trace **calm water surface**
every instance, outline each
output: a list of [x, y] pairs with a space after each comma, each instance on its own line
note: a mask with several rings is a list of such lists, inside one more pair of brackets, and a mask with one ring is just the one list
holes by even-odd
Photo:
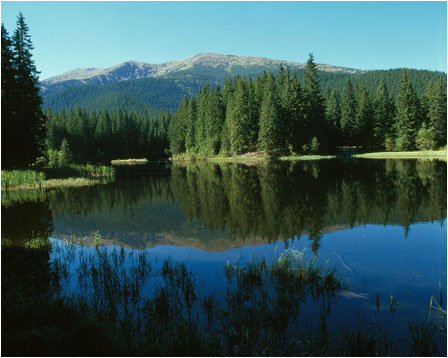
[[[171, 260], [185, 262], [201, 279], [209, 291], [221, 289], [224, 281], [223, 268], [226, 263], [241, 264], [263, 258], [269, 261], [276, 259], [288, 248], [302, 249], [307, 257], [316, 256], [321, 265], [335, 268], [338, 276], [347, 284], [349, 292], [338, 299], [332, 311], [330, 325], [363, 321], [381, 322], [395, 339], [407, 336], [407, 321], [424, 319], [430, 296], [440, 297], [439, 283], [441, 283], [446, 309], [447, 225], [446, 161], [389, 160], [320, 160], [322, 161], [253, 165], [210, 163], [150, 166], [133, 174], [132, 169], [119, 173], [120, 177], [115, 183], [90, 187], [48, 191], [29, 201], [25, 198], [13, 202], [12, 198], [2, 197], [2, 236], [20, 242], [34, 233], [49, 236], [54, 246], [64, 249], [66, 240], [76, 237], [83, 240], [77, 252], [93, 250], [95, 237], [100, 237], [106, 251], [112, 245], [120, 245], [129, 250], [145, 250], [155, 265], [169, 256]], [[389, 304], [391, 294], [399, 302], [396, 311], [391, 314]], [[76, 290], [76, 278], [67, 283], [67, 290]], [[379, 310], [376, 304], [377, 295], [380, 299]]]

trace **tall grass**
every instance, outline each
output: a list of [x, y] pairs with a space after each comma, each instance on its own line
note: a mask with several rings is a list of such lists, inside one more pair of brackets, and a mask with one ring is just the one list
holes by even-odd
[[87, 164], [86, 165], [74, 164], [70, 164], [65, 166], [54, 168], [46, 168], [45, 171], [48, 178], [54, 179], [74, 177], [75, 178], [88, 178], [109, 177], [113, 177], [115, 174], [115, 169], [110, 166], [105, 166], [103, 165], [99, 166]]
[[13, 188], [18, 188], [41, 187], [45, 180], [45, 174], [41, 172], [38, 172], [30, 170], [11, 170], [13, 171], [5, 170], [1, 170], [1, 189], [7, 190]]
[[[148, 252], [128, 250], [121, 247], [104, 247], [84, 248], [72, 240], [66, 244], [53, 242], [51, 260], [48, 262], [48, 247], [42, 239], [32, 239], [18, 252], [8, 251], [1, 257], [6, 261], [2, 285], [9, 285], [8, 290], [2, 290], [2, 321], [3, 327], [2, 346], [4, 355], [50, 355], [205, 356], [269, 356], [383, 355], [399, 355], [383, 329], [378, 326], [345, 327], [330, 330], [327, 323], [330, 307], [344, 286], [337, 278], [335, 271], [318, 266], [315, 259], [295, 250], [288, 250], [277, 260], [271, 263], [261, 260], [242, 265], [227, 264], [222, 271], [222, 279], [225, 285], [222, 291], [210, 293], [204, 289], [199, 278], [189, 271], [185, 263], [174, 263], [169, 260], [158, 263], [149, 256]], [[418, 342], [418, 352], [427, 352], [425, 344], [432, 331], [419, 327], [410, 338], [410, 350]], [[27, 263], [34, 261], [35, 270]], [[17, 263], [17, 259], [25, 263], [26, 267]]]
[[114, 178], [115, 174], [115, 169], [110, 166], [80, 165], [74, 164], [68, 165], [56, 168], [45, 168], [43, 173], [31, 170], [15, 170], [11, 171], [5, 170], [1, 172], [1, 186], [2, 190], [17, 189], [22, 189], [65, 186], [79, 186], [96, 184], [103, 180], [110, 180]]

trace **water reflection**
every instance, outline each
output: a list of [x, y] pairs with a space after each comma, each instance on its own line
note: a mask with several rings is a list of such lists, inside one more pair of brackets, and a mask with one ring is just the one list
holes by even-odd
[[56, 237], [82, 236], [91, 238], [96, 231], [105, 239], [134, 248], [151, 247], [162, 243], [201, 248], [212, 251], [227, 249], [243, 243], [247, 245], [299, 237], [305, 234], [312, 242], [313, 251], [318, 251], [322, 234], [336, 230], [365, 224], [400, 225], [404, 227], [404, 236], [408, 235], [410, 225], [417, 222], [442, 221], [446, 216], [446, 163], [437, 161], [374, 161], [370, 160], [350, 161], [329, 161], [285, 163], [269, 163], [259, 166], [251, 166], [236, 164], [191, 163], [172, 166], [170, 176], [123, 179], [109, 185], [53, 191], [49, 193], [49, 204], [53, 215]]

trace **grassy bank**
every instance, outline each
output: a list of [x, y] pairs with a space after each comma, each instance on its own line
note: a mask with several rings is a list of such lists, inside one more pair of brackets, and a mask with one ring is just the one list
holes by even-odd
[[114, 178], [115, 172], [114, 167], [87, 165], [66, 165], [66, 166], [55, 168], [44, 168], [40, 171], [28, 170], [11, 170], [13, 171], [3, 170], [1, 173], [1, 190], [32, 189], [36, 189], [60, 187], [66, 187], [92, 185], [106, 182]]
[[352, 156], [358, 158], [377, 159], [438, 159], [447, 160], [447, 151], [445, 148], [444, 150], [432, 151], [418, 151], [396, 152], [377, 152], [369, 153], [355, 154]]
[[297, 155], [274, 157], [270, 157], [266, 156], [264, 152], [252, 152], [239, 155], [236, 155], [228, 157], [224, 156], [211, 156], [211, 157], [196, 155], [192, 155], [182, 154], [174, 156], [170, 159], [173, 161], [195, 161], [206, 160], [212, 162], [221, 162], [244, 163], [259, 163], [270, 160], [294, 161], [299, 160], [309, 160], [332, 159], [337, 157], [334, 155]]
[[[72, 244], [52, 247], [57, 256], [50, 263], [48, 239], [34, 238], [20, 247], [10, 247], [7, 242], [2, 242], [2, 354], [7, 355], [27, 355], [96, 356], [100, 355], [153, 356], [341, 356], [399, 355], [400, 353], [380, 326], [368, 324], [329, 330], [327, 323], [330, 306], [344, 288], [334, 271], [319, 267], [313, 258], [300, 251], [288, 250], [277, 260], [271, 263], [262, 260], [239, 266], [226, 264], [221, 273], [225, 287], [221, 293], [205, 293], [199, 278], [192, 274], [183, 263], [173, 263], [168, 260], [153, 267], [147, 253], [126, 250], [119, 248], [106, 251], [99, 246], [80, 255], [74, 254], [78, 249]], [[423, 322], [410, 326], [410, 345], [404, 354], [429, 355], [438, 354], [436, 340], [439, 327], [428, 318]], [[78, 288], [74, 294], [65, 295], [60, 282], [70, 282], [69, 264], [75, 260], [79, 267], [76, 273]], [[142, 297], [142, 292], [148, 284], [155, 289], [150, 296]], [[307, 316], [305, 307], [315, 307], [317, 316]]]
[[344, 155], [293, 155], [270, 158], [262, 152], [249, 153], [227, 157], [221, 156], [213, 156], [209, 157], [205, 156], [181, 154], [173, 156], [171, 160], [175, 162], [178, 161], [196, 161], [205, 160], [213, 162], [255, 163], [260, 163], [268, 160], [295, 161], [330, 159], [341, 157], [345, 158], [350, 157], [372, 159], [436, 159], [447, 160], [447, 150], [445, 149], [434, 151], [419, 151], [397, 152], [377, 152], [356, 154]]

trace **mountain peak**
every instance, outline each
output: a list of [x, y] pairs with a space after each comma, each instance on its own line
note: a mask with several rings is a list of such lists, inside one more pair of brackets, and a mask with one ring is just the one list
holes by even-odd
[[[260, 73], [263, 69], [269, 71], [275, 71], [280, 67], [280, 63], [293, 69], [303, 69], [306, 64], [302, 63], [271, 59], [264, 57], [259, 57], [239, 56], [228, 54], [222, 54], [210, 52], [204, 52], [185, 59], [157, 64], [152, 64], [130, 60], [104, 69], [98, 68], [79, 68], [47, 79], [42, 81], [42, 90], [47, 91], [49, 87], [54, 85], [58, 88], [87, 83], [94, 84], [101, 84], [127, 80], [131, 80], [152, 77], [170, 77], [183, 76], [188, 73], [197, 75], [204, 71], [208, 68], [218, 75], [242, 73], [247, 75]], [[318, 64], [318, 68], [323, 71], [350, 73], [363, 72], [360, 70], [322, 64]]]

